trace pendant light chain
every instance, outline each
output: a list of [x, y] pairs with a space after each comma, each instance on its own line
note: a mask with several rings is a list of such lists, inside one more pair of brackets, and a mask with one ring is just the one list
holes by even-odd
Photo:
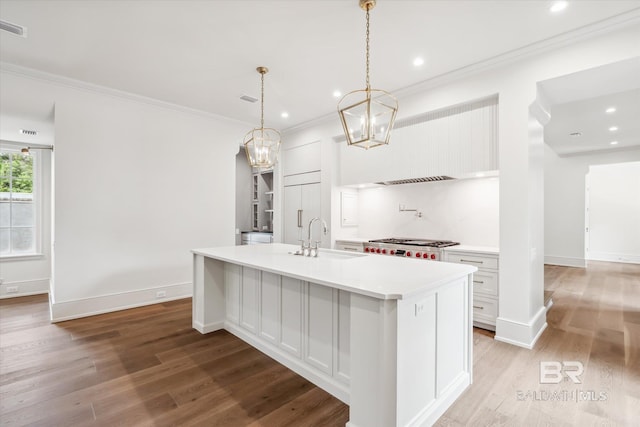
[[265, 73], [261, 71], [261, 127], [263, 130], [264, 126], [264, 79]]
[[369, 32], [370, 24], [370, 16], [369, 12], [370, 6], [367, 6], [366, 11], [366, 87], [368, 91], [370, 88], [369, 70], [370, 68], [370, 35], [369, 37], [370, 31]]

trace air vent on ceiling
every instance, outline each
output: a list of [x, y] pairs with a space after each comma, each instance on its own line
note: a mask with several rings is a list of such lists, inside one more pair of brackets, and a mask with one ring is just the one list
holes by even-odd
[[19, 133], [20, 132], [22, 134], [31, 136], [35, 136], [39, 133], [37, 131], [33, 130], [20, 129]]
[[26, 37], [26, 28], [22, 26], [15, 24], [2, 20], [0, 20], [0, 29], [11, 33], [22, 37]]
[[253, 97], [248, 95], [243, 95], [239, 97], [241, 98], [239, 99], [249, 102], [254, 103], [258, 101], [258, 98]]
[[390, 181], [378, 182], [375, 184], [386, 185], [392, 185], [405, 184], [416, 183], [433, 182], [437, 181], [452, 180], [456, 178], [445, 176], [431, 176], [433, 177], [414, 178], [410, 179], [394, 180]]

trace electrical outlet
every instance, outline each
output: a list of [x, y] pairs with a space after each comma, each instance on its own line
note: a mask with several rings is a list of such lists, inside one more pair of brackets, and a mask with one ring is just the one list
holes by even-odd
[[156, 298], [162, 298], [166, 297], [166, 291], [157, 291]]
[[6, 288], [6, 292], [9, 293], [15, 293], [19, 292], [19, 287], [17, 286], [9, 286]]
[[424, 302], [420, 302], [420, 303], [415, 304], [415, 316], [418, 316], [425, 311], [425, 304]]

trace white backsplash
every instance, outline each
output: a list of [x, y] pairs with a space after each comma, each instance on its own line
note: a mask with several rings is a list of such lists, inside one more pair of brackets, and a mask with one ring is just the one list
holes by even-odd
[[[468, 245], [487, 246], [499, 246], [499, 178], [470, 179], [399, 185], [363, 189], [359, 189], [359, 222], [357, 235], [372, 238], [403, 237], [452, 240]], [[415, 212], [399, 212], [399, 204], [404, 204], [406, 209], [416, 209], [423, 214], [419, 218]]]

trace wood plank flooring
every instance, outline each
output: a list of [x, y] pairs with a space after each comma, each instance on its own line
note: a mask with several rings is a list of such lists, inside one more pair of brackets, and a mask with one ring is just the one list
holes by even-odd
[[[437, 422], [437, 426], [491, 426], [495, 425], [516, 426], [640, 426], [640, 265], [597, 262], [590, 262], [587, 269], [552, 266], [545, 266], [545, 297], [552, 295], [553, 305], [547, 314], [548, 327], [532, 350], [526, 350], [493, 340], [491, 336], [474, 331], [474, 382]], [[540, 384], [540, 361], [578, 361], [584, 365], [584, 372], [579, 377], [580, 385], [565, 377], [559, 384]]]
[[[46, 295], [0, 300], [0, 426], [268, 426], [343, 426], [348, 420], [348, 407], [333, 397], [225, 331], [202, 335], [191, 329], [191, 301], [187, 299], [50, 325]], [[640, 418], [640, 269], [639, 265], [590, 262], [588, 269], [545, 266], [545, 287], [548, 295], [552, 293], [554, 305], [547, 315], [548, 327], [532, 351], [495, 341], [491, 332], [474, 329], [474, 383], [436, 423], [440, 426], [488, 425], [539, 426], [574, 425], [637, 426]], [[585, 365], [580, 383], [540, 384], [539, 361], [579, 361]]]
[[225, 331], [202, 335], [191, 328], [191, 300], [187, 299], [54, 324], [49, 324], [48, 299], [44, 296], [0, 300], [0, 426], [125, 426], [144, 425], [167, 426], [233, 426], [344, 425], [348, 419], [348, 407], [322, 390]]

